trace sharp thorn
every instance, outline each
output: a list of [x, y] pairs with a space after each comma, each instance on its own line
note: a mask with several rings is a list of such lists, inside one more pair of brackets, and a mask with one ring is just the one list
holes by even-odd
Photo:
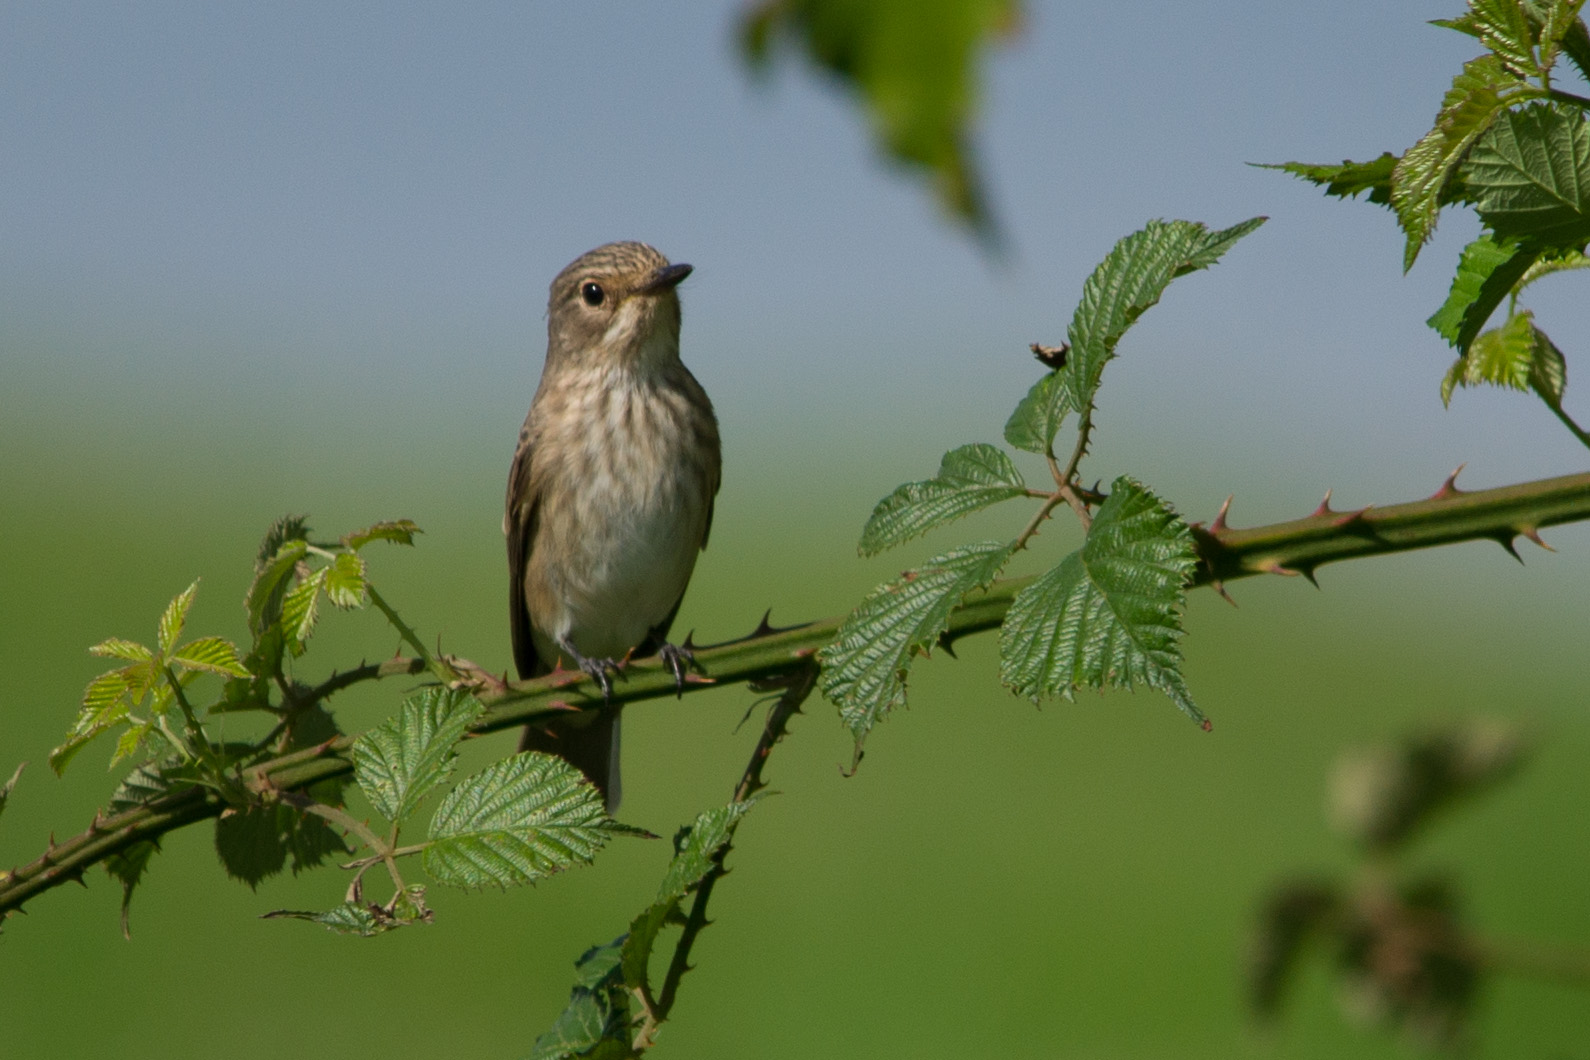
[[1200, 727], [1205, 733], [1212, 732], [1213, 727], [1211, 719], [1205, 718], [1200, 722]]
[[937, 642], [937, 646], [953, 659], [959, 660], [953, 648], [953, 642], [951, 637], [947, 631], [940, 635]]
[[1346, 526], [1356, 521], [1363, 519], [1367, 512], [1374, 506], [1370, 505], [1355, 511], [1342, 514], [1332, 522], [1331, 526], [1339, 528]]
[[1216, 581], [1211, 583], [1213, 589], [1229, 604], [1234, 607], [1238, 606], [1236, 602], [1226, 589], [1222, 581]]
[[1441, 487], [1431, 496], [1430, 500], [1442, 500], [1460, 495], [1465, 492], [1455, 487], [1455, 482], [1458, 476], [1466, 466], [1466, 463], [1458, 466], [1444, 481]]
[[1297, 572], [1307, 579], [1317, 590], [1321, 587], [1317, 580], [1314, 567], [1302, 568]]
[[694, 631], [692, 628], [687, 634], [680, 646], [683, 650], [690, 652], [695, 650], [696, 646], [693, 639]]
[[1501, 546], [1516, 560], [1522, 565], [1524, 562], [1521, 556], [1516, 549], [1511, 535], [1499, 535], [1495, 538]]
[[1235, 495], [1228, 495], [1220, 507], [1216, 517], [1209, 527], [1209, 533], [1217, 535], [1228, 528], [1227, 515]]
[[1530, 540], [1541, 548], [1551, 552], [1557, 551], [1542, 539], [1535, 527], [1520, 527], [1518, 533]]
[[1333, 491], [1328, 488], [1325, 493], [1323, 499], [1311, 515], [1311, 517], [1317, 517], [1335, 514], [1333, 510], [1330, 506], [1330, 501]]

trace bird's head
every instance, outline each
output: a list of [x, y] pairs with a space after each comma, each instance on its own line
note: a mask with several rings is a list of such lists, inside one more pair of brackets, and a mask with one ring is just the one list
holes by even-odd
[[548, 364], [560, 367], [614, 362], [640, 368], [661, 366], [678, 359], [681, 312], [676, 286], [693, 270], [689, 264], [674, 264], [651, 246], [637, 242], [614, 242], [589, 251], [564, 268], [550, 286], [548, 310]]

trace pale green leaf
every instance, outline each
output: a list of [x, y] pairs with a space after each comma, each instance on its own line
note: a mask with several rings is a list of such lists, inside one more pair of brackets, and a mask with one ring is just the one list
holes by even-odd
[[455, 758], [454, 747], [482, 711], [481, 704], [465, 691], [430, 687], [404, 700], [395, 716], [358, 737], [351, 752], [358, 784], [378, 814], [395, 823], [410, 814], [421, 800], [451, 775]]
[[742, 25], [743, 52], [756, 69], [762, 67], [777, 41], [792, 40], [816, 63], [860, 96], [881, 147], [895, 160], [931, 173], [940, 199], [953, 213], [981, 227], [988, 224], [968, 131], [977, 109], [977, 62], [992, 37], [1019, 25], [1016, 0], [878, 0], [860, 5], [852, 0], [764, 0], [752, 6]]
[[607, 817], [602, 796], [579, 771], [559, 757], [527, 751], [497, 763], [459, 783], [438, 808], [431, 824], [431, 841], [422, 853], [425, 870], [441, 883], [467, 888], [528, 883], [575, 865], [589, 863], [611, 834], [625, 830]]
[[1566, 39], [1576, 27], [1582, 35], [1583, 27], [1579, 14], [1585, 0], [1549, 0], [1546, 13], [1539, 31], [1538, 47], [1541, 67], [1548, 69], [1553, 65], [1558, 54], [1565, 48]]
[[858, 551], [868, 556], [899, 544], [960, 517], [999, 502], [1025, 495], [1025, 484], [1007, 455], [996, 447], [974, 442], [946, 453], [934, 479], [904, 484], [877, 504], [862, 533]]
[[1443, 380], [1441, 391], [1443, 402], [1448, 404], [1454, 388], [1490, 385], [1522, 391], [1534, 390], [1553, 407], [1560, 403], [1566, 383], [1566, 368], [1563, 356], [1547, 336], [1534, 325], [1532, 313], [1526, 310], [1513, 314], [1499, 327], [1483, 333], [1471, 345], [1466, 355], [1454, 363]]
[[345, 535], [341, 541], [350, 549], [357, 550], [374, 540], [384, 540], [404, 545], [413, 545], [413, 536], [422, 532], [412, 520], [403, 519], [378, 523], [364, 529]]
[[356, 552], [339, 552], [326, 570], [325, 589], [327, 597], [333, 605], [345, 609], [362, 606], [366, 598], [366, 563]]
[[1512, 237], [1536, 241], [1553, 250], [1582, 250], [1590, 234], [1590, 128], [1582, 111], [1563, 104], [1536, 103], [1502, 114], [1476, 142], [1464, 166], [1464, 176], [1481, 219], [1501, 239]]
[[141, 749], [147, 737], [156, 730], [154, 722], [147, 721], [135, 722], [120, 734], [109, 765], [113, 767], [125, 759], [135, 756]]
[[307, 542], [297, 537], [286, 539], [269, 558], [258, 564], [256, 576], [250, 588], [245, 602], [249, 620], [249, 628], [256, 638], [261, 637], [275, 622], [279, 615], [286, 581], [307, 554]]
[[1063, 370], [1055, 370], [1040, 378], [1018, 404], [1005, 425], [1004, 436], [1007, 442], [1018, 449], [1043, 455], [1052, 455], [1052, 442], [1066, 416], [1076, 409], [1068, 384], [1070, 379]]
[[51, 768], [57, 775], [61, 775], [69, 762], [86, 744], [102, 733], [126, 719], [130, 708], [127, 697], [131, 683], [128, 674], [131, 667], [102, 674], [92, 680], [85, 690], [81, 708], [65, 741], [51, 752], [48, 760]]
[[184, 626], [187, 614], [196, 595], [199, 581], [196, 581], [170, 602], [161, 617], [158, 630], [158, 643], [161, 656], [168, 656], [175, 646]]
[[1481, 41], [1507, 69], [1521, 77], [1537, 77], [1542, 71], [1534, 53], [1534, 33], [1521, 0], [1470, 0], [1469, 9], [1473, 25]]
[[1467, 350], [1492, 314], [1541, 255], [1540, 247], [1532, 244], [1526, 245], [1511, 239], [1498, 241], [1487, 233], [1464, 247], [1446, 302], [1426, 323], [1461, 351]]
[[906, 703], [906, 678], [915, 655], [929, 652], [946, 629], [949, 615], [968, 593], [991, 583], [1012, 553], [1011, 544], [984, 542], [955, 548], [871, 592], [843, 622], [836, 640], [821, 650], [823, 694], [840, 709], [841, 716], [859, 744], [879, 718]]
[[240, 660], [237, 650], [231, 642], [221, 637], [203, 637], [183, 645], [169, 657], [169, 661], [191, 670], [229, 677], [248, 677], [249, 672]]
[[1071, 695], [1077, 687], [1132, 687], [1140, 681], [1163, 692], [1195, 720], [1204, 721], [1181, 676], [1181, 610], [1195, 561], [1192, 537], [1186, 525], [1148, 489], [1124, 476], [1113, 482], [1109, 496], [1097, 514], [1084, 545], [1015, 596], [999, 635], [1002, 679], [1019, 694], [1036, 699], [1051, 694]]
[[153, 654], [149, 648], [143, 645], [120, 638], [110, 638], [89, 648], [90, 654], [103, 657], [114, 657], [136, 662], [153, 659]]
[[304, 577], [284, 596], [281, 606], [281, 624], [294, 655], [300, 655], [304, 652], [307, 641], [312, 634], [318, 617], [319, 596], [327, 578], [327, 568], [321, 568]]
[[1590, 268], [1590, 257], [1578, 250], [1570, 250], [1559, 254], [1543, 257], [1531, 264], [1514, 286], [1511, 293], [1515, 295], [1521, 294], [1524, 289], [1544, 277], [1561, 272], [1573, 271]]
[[1517, 78], [1492, 54], [1469, 61], [1446, 94], [1433, 128], [1402, 156], [1393, 173], [1391, 201], [1407, 238], [1403, 268], [1411, 268], [1420, 250], [1432, 235], [1447, 186], [1471, 147], [1502, 111], [1518, 102], [1543, 95], [1543, 91]]
[[1254, 230], [1264, 220], [1257, 217], [1226, 230], [1212, 232], [1200, 223], [1181, 221], [1154, 221], [1118, 242], [1084, 283], [1083, 293], [1067, 333], [1071, 350], [1064, 369], [1071, 401], [1082, 410], [1091, 407], [1105, 363], [1114, 356], [1119, 339], [1138, 317], [1157, 302], [1172, 279], [1189, 271], [1209, 267], [1238, 238]]

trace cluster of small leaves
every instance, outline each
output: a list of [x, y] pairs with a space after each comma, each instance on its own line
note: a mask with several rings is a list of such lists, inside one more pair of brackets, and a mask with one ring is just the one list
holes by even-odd
[[[867, 733], [884, 715], [906, 704], [906, 683], [915, 658], [929, 653], [944, 636], [951, 613], [971, 595], [989, 586], [1051, 510], [1063, 502], [1081, 510], [1088, 533], [1083, 545], [1018, 593], [1005, 618], [1000, 639], [1002, 679], [1014, 692], [1035, 699], [1058, 694], [1070, 698], [1078, 688], [1131, 687], [1138, 681], [1161, 690], [1194, 719], [1205, 722], [1180, 675], [1180, 615], [1195, 560], [1191, 534], [1174, 512], [1141, 483], [1121, 476], [1094, 515], [1090, 507], [1102, 498], [1082, 496], [1076, 466], [1088, 446], [1094, 402], [1104, 369], [1124, 334], [1177, 277], [1213, 265], [1234, 243], [1264, 222], [1258, 217], [1218, 232], [1189, 221], [1153, 222], [1119, 242], [1087, 280], [1067, 333], [1068, 355], [1034, 385], [1012, 414], [1004, 431], [1009, 445], [1045, 456], [1054, 475], [1053, 489], [1030, 489], [1005, 451], [979, 442], [947, 452], [935, 477], [901, 486], [878, 503], [862, 534], [859, 550], [866, 556], [893, 547], [975, 511], [1018, 498], [1039, 499], [1041, 510], [1015, 540], [971, 543], [942, 552], [870, 593], [844, 622], [836, 640], [821, 651], [821, 686], [855, 738], [858, 759]], [[1069, 466], [1062, 470], [1053, 446], [1059, 429], [1073, 412], [1078, 416], [1077, 436]]]
[[990, 224], [968, 132], [976, 109], [975, 63], [990, 37], [1013, 31], [1019, 24], [1019, 5], [1013, 0], [884, 0], [864, 5], [845, 0], [763, 0], [752, 8], [742, 24], [742, 52], [756, 70], [765, 67], [775, 43], [783, 36], [795, 40], [813, 62], [859, 94], [871, 116], [878, 140], [892, 160], [930, 172], [944, 207], [986, 233]]
[[[427, 798], [452, 778], [457, 746], [480, 716], [483, 708], [466, 690], [431, 687], [405, 699], [396, 714], [359, 737], [352, 748], [355, 781], [373, 809], [391, 825], [383, 837], [331, 807], [314, 807], [316, 813], [349, 826], [350, 833], [372, 852], [354, 864], [359, 870], [342, 905], [325, 912], [278, 911], [271, 916], [311, 920], [336, 932], [369, 935], [432, 919], [421, 887], [402, 880], [395, 859], [420, 854], [424, 870], [437, 882], [465, 889], [530, 883], [576, 865], [588, 863], [612, 834], [647, 834], [612, 821], [605, 812], [602, 796], [581, 773], [561, 758], [531, 751], [506, 758], [457, 783], [434, 811], [426, 842], [400, 848], [400, 829]], [[383, 905], [366, 901], [361, 887], [364, 869], [383, 863], [393, 878], [393, 898]]]
[[1315, 875], [1287, 881], [1273, 889], [1259, 913], [1248, 962], [1250, 1003], [1257, 1016], [1275, 1018], [1300, 967], [1313, 953], [1327, 953], [1341, 982], [1343, 1003], [1350, 1015], [1404, 1029], [1427, 1041], [1450, 1045], [1461, 1034], [1486, 967], [1460, 913], [1457, 895], [1449, 881], [1424, 871], [1407, 871], [1399, 863], [1413, 840], [1448, 807], [1517, 773], [1527, 750], [1512, 728], [1482, 719], [1411, 735], [1396, 743], [1351, 752], [1339, 758], [1331, 778], [1329, 806], [1333, 825], [1354, 844], [1362, 860], [1359, 871], [1348, 880]]
[[[1460, 355], [1443, 380], [1442, 397], [1448, 401], [1454, 387], [1487, 384], [1535, 391], [1559, 416], [1566, 371], [1561, 353], [1516, 303], [1521, 290], [1543, 274], [1583, 267], [1590, 236], [1590, 99], [1562, 91], [1552, 84], [1559, 59], [1565, 56], [1582, 77], [1590, 77], [1590, 35], [1579, 15], [1585, 0], [1471, 0], [1463, 16], [1436, 24], [1478, 38], [1488, 52], [1466, 63], [1445, 96], [1432, 129], [1400, 156], [1385, 154], [1373, 162], [1324, 165], [1290, 163], [1277, 167], [1325, 187], [1327, 194], [1346, 197], [1367, 193], [1369, 200], [1392, 208], [1406, 236], [1404, 267], [1410, 268], [1434, 230], [1441, 208], [1459, 203], [1475, 210], [1485, 230], [1463, 250], [1447, 300], [1428, 322]], [[1505, 323], [1490, 332], [1484, 328], [1503, 301], [1511, 303]]]
[[[567, 1060], [575, 1058], [634, 1056], [637, 1027], [650, 1015], [659, 1016], [650, 977], [650, 958], [662, 928], [686, 923], [680, 904], [718, 867], [739, 822], [756, 800], [744, 800], [704, 812], [674, 838], [675, 853], [654, 902], [633, 920], [628, 931], [609, 943], [594, 946], [576, 961], [577, 976], [568, 1004], [548, 1031], [535, 1040], [531, 1060]], [[649, 1012], [633, 1013], [631, 1005], [637, 998]]]

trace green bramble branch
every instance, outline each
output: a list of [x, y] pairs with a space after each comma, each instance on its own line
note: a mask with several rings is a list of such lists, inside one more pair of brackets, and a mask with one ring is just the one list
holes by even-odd
[[[1345, 513], [1319, 511], [1300, 519], [1238, 530], [1219, 517], [1207, 528], [1193, 528], [1198, 560], [1190, 585], [1218, 587], [1255, 575], [1311, 574], [1325, 564], [1469, 541], [1511, 542], [1557, 524], [1590, 520], [1589, 472], [1478, 491], [1462, 491], [1448, 482], [1427, 499]], [[0, 874], [0, 914], [16, 911], [32, 897], [66, 882], [80, 881], [85, 870], [140, 842], [219, 815], [228, 805], [214, 790], [190, 787], [164, 793], [151, 802], [97, 817], [83, 833], [52, 845], [32, 862]], [[685, 694], [712, 687], [774, 679], [801, 670], [818, 650], [833, 641], [846, 615], [783, 629], [762, 626], [742, 640], [695, 650], [700, 672], [686, 685]], [[585, 676], [570, 672], [490, 688], [482, 679], [478, 695], [485, 708], [467, 729], [476, 736], [507, 730], [601, 700], [587, 689]], [[353, 738], [342, 734], [324, 742], [265, 759], [240, 771], [245, 788], [258, 791], [292, 791], [351, 775]], [[968, 597], [949, 617], [942, 640], [946, 644], [999, 626], [1015, 597], [1036, 579], [1003, 579]], [[627, 666], [611, 697], [616, 706], [675, 697], [672, 673], [658, 660], [635, 660]], [[399, 657], [334, 674], [307, 696], [317, 702], [355, 684], [425, 672], [422, 659]]]

